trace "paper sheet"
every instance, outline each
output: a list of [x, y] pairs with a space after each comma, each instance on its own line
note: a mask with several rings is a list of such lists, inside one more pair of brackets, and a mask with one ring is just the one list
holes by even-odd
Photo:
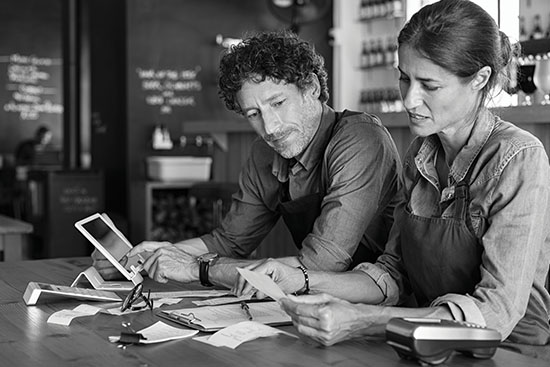
[[234, 349], [243, 343], [249, 341], [259, 338], [273, 336], [278, 334], [282, 334], [297, 338], [295, 335], [255, 321], [245, 321], [222, 329], [210, 336], [203, 336], [194, 338], [194, 340], [200, 341], [217, 347], [224, 346]]
[[[142, 335], [147, 339], [140, 340], [138, 344], [150, 344], [191, 337], [197, 334], [199, 330], [184, 329], [170, 326], [166, 324], [161, 321], [159, 321], [154, 324], [137, 332]], [[114, 342], [118, 342], [121, 338], [118, 336], [109, 336], [109, 341]]]
[[218, 305], [236, 303], [243, 301], [246, 301], [251, 299], [253, 295], [252, 294], [248, 294], [240, 297], [233, 296], [229, 297], [224, 297], [208, 299], [206, 300], [192, 301], [192, 303], [198, 306], [205, 306]]
[[62, 325], [67, 326], [71, 323], [74, 318], [94, 315], [101, 310], [101, 307], [93, 306], [85, 304], [82, 304], [71, 310], [61, 310], [51, 314], [47, 321], [47, 323]]
[[174, 298], [195, 297], [199, 298], [204, 297], [204, 298], [211, 297], [221, 297], [232, 293], [228, 290], [197, 290], [193, 291], [181, 291], [159, 292], [151, 292], [149, 296], [153, 299], [168, 298]]
[[286, 296], [276, 283], [268, 276], [262, 273], [252, 271], [247, 269], [241, 268], [237, 268], [237, 270], [253, 287], [277, 301], [280, 299]]

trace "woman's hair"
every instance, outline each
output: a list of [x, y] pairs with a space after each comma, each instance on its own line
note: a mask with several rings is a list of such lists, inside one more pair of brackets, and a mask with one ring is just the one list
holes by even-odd
[[329, 97], [327, 82], [327, 73], [324, 67], [324, 60], [322, 56], [316, 53], [314, 47], [306, 41], [302, 40], [295, 34], [288, 31], [277, 31], [257, 34], [231, 47], [221, 59], [219, 70], [219, 94], [228, 109], [239, 113], [243, 113], [236, 100], [236, 95], [246, 81], [260, 82], [269, 79], [294, 84], [301, 90], [312, 83], [313, 75], [316, 75], [319, 81], [321, 90], [319, 100], [326, 102]]
[[494, 87], [501, 85], [505, 87], [509, 81], [510, 71], [515, 60], [514, 56], [519, 53], [519, 45], [512, 46], [507, 36], [501, 32], [492, 17], [478, 5], [468, 0], [442, 0], [419, 9], [402, 29], [398, 37], [398, 46], [408, 45], [425, 57], [458, 77], [465, 78], [473, 77], [482, 67], [487, 66], [491, 67], [491, 75], [487, 84], [482, 91], [482, 105]]

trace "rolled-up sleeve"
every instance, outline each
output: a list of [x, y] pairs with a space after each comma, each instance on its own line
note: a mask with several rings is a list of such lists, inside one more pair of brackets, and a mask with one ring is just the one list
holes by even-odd
[[303, 241], [299, 257], [300, 261], [308, 268], [316, 270], [343, 271], [347, 269], [366, 229], [373, 219], [380, 215], [397, 191], [398, 185], [399, 156], [388, 132], [381, 126], [374, 123], [352, 123], [345, 133], [338, 132], [332, 139], [338, 143], [329, 145], [326, 154], [326, 171], [328, 175], [328, 189], [321, 205], [321, 213], [315, 221], [312, 232]]
[[484, 324], [499, 331], [506, 338], [525, 314], [536, 277], [541, 281], [547, 274], [549, 250], [544, 248], [549, 226], [549, 219], [548, 215], [550, 170], [547, 157], [543, 147], [539, 145], [525, 148], [510, 157], [499, 176], [492, 178], [498, 180], [488, 198], [491, 203], [488, 214], [488, 227], [482, 238], [483, 251], [481, 269], [481, 279], [472, 294], [450, 300], [461, 308], [466, 321], [479, 322], [479, 312], [483, 316]]
[[383, 301], [378, 305], [385, 306], [391, 306], [398, 305], [401, 299], [405, 299], [410, 294], [407, 277], [401, 262], [400, 235], [398, 226], [395, 222], [390, 233], [389, 239], [384, 253], [378, 259], [376, 263], [362, 263], [356, 266], [354, 269], [365, 273], [370, 276], [380, 289], [384, 297]]

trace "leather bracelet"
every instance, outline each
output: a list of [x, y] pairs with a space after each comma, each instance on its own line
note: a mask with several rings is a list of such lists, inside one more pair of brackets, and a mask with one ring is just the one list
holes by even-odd
[[298, 270], [299, 268], [302, 272], [304, 276], [305, 280], [305, 289], [303, 293], [301, 294], [308, 294], [310, 290], [309, 281], [309, 276], [307, 270], [304, 266], [298, 266]]

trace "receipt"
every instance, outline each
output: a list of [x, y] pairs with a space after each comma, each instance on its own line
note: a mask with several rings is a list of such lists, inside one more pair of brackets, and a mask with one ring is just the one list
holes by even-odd
[[279, 287], [270, 277], [262, 273], [252, 271], [247, 269], [241, 268], [237, 268], [237, 270], [253, 287], [277, 301], [282, 298], [286, 297], [282, 290]]
[[101, 307], [93, 306], [85, 304], [82, 304], [71, 310], [61, 310], [54, 313], [48, 318], [47, 323], [56, 324], [61, 325], [68, 326], [74, 318], [78, 317], [89, 316], [94, 315], [101, 310]]
[[243, 343], [249, 341], [259, 338], [272, 336], [280, 334], [286, 335], [297, 338], [295, 335], [255, 321], [244, 321], [225, 328], [217, 332], [210, 336], [204, 336], [193, 338], [195, 340], [218, 347], [223, 346], [234, 349]]

